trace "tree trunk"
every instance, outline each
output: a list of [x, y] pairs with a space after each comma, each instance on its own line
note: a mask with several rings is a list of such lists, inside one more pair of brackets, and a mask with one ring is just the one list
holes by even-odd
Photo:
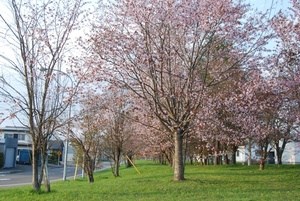
[[50, 182], [48, 172], [48, 155], [47, 155], [45, 160], [44, 171], [44, 184], [45, 190], [46, 192], [50, 192], [51, 188], [50, 190]]
[[38, 156], [39, 156], [38, 152], [35, 147], [36, 146], [32, 146], [32, 161], [31, 159], [32, 165], [32, 185], [33, 191], [40, 191], [40, 184], [38, 178]]
[[226, 154], [224, 154], [224, 164], [226, 165], [230, 164], [228, 162], [228, 155]]
[[252, 154], [251, 147], [252, 145], [251, 140], [252, 139], [248, 138], [248, 165], [249, 167], [252, 163], [251, 160], [252, 158]]
[[190, 161], [190, 165], [193, 165], [193, 156], [189, 156]]
[[46, 141], [44, 145], [41, 149], [41, 167], [40, 180], [39, 182], [41, 186], [42, 182], [42, 180], [45, 188], [45, 190], [46, 192], [50, 192], [50, 184], [48, 172], [48, 158], [47, 147], [47, 143]]
[[218, 141], [216, 141], [215, 144], [214, 159], [214, 165], [219, 165], [220, 163], [220, 159], [218, 155], [218, 153], [220, 149], [220, 142]]
[[277, 154], [277, 163], [278, 165], [282, 165], [282, 157], [286, 144], [287, 144], [287, 140], [285, 139], [283, 139], [282, 145], [280, 148], [279, 144], [279, 141], [275, 143], [276, 152]]
[[[188, 140], [186, 139], [184, 139], [184, 143], [183, 150], [184, 153], [183, 158], [183, 164], [185, 164], [187, 159], [188, 144]], [[187, 139], [187, 136], [186, 137]]]
[[93, 183], [94, 181], [93, 172], [90, 171], [87, 173], [88, 177], [88, 181], [89, 183]]
[[264, 170], [265, 166], [265, 160], [261, 159], [260, 162], [260, 167], [259, 165], [260, 169], [259, 167], [260, 170]]
[[277, 163], [278, 165], [282, 165], [282, 159], [283, 151], [281, 147], [280, 148], [278, 143], [276, 143], [276, 147], [277, 159]]
[[270, 143], [269, 140], [265, 139], [267, 140], [264, 140], [262, 143], [261, 141], [260, 151], [259, 149], [260, 157], [260, 168], [258, 169], [263, 170], [264, 170], [265, 166], [265, 164], [269, 155], [270, 151], [269, 149], [268, 151], [268, 147]]
[[183, 138], [182, 131], [180, 130], [176, 130], [178, 131], [174, 133], [174, 143], [175, 147], [174, 160], [174, 181], [181, 181], [185, 179], [184, 176], [184, 172], [183, 155]]
[[204, 165], [209, 165], [209, 157], [207, 155], [203, 155], [204, 161]]
[[235, 166], [236, 162], [236, 154], [238, 147], [233, 145], [232, 147], [232, 151], [231, 156], [230, 164], [234, 164]]
[[114, 159], [114, 169], [113, 173], [115, 177], [119, 177], [120, 176], [119, 173], [120, 157], [121, 155], [121, 150], [119, 149], [117, 149], [116, 152]]
[[159, 163], [163, 164], [164, 166], [166, 164], [165, 155], [164, 153], [160, 153], [159, 156]]
[[88, 178], [88, 182], [91, 183], [95, 182], [94, 181], [94, 179], [93, 175], [95, 167], [94, 164], [94, 160], [89, 156], [88, 152], [84, 154], [84, 163], [83, 161], [84, 167], [84, 171]]
[[170, 147], [170, 149], [164, 152], [165, 159], [166, 159], [170, 167], [171, 166], [172, 168], [173, 164], [173, 156], [172, 152], [173, 152], [171, 149]]
[[119, 159], [116, 159], [115, 163], [114, 161], [114, 175], [115, 177], [119, 177], [120, 176], [119, 173]]
[[[126, 162], [126, 168], [129, 168], [132, 167], [132, 164], [131, 163], [130, 160], [132, 161], [133, 156], [130, 154], [126, 156], [129, 158], [129, 159], [126, 159], [127, 162]], [[129, 159], [131, 159], [129, 160]]]
[[213, 161], [214, 165], [217, 165], [218, 163], [218, 159], [216, 151], [215, 150], [214, 156], [214, 160]]
[[282, 165], [282, 156], [278, 157], [277, 155], [278, 159], [277, 157], [278, 165]]

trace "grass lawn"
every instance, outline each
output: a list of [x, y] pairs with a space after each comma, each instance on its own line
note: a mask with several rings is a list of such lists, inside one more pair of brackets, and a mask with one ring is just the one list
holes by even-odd
[[137, 161], [137, 166], [141, 174], [137, 173], [134, 168], [127, 168], [121, 167], [121, 177], [115, 179], [110, 170], [103, 171], [95, 174], [95, 182], [90, 184], [84, 179], [61, 181], [51, 183], [52, 192], [48, 193], [43, 192], [37, 193], [33, 193], [30, 186], [17, 187], [8, 189], [0, 189], [0, 200], [16, 200], [20, 201], [27, 200], [33, 201], [38, 200], [47, 200], [51, 201], [64, 200], [84, 201], [97, 200], [114, 200], [118, 201], [123, 200], [158, 200], [156, 201], [165, 200], [231, 200], [256, 200], [289, 201], [300, 200], [300, 165], [284, 165], [280, 167], [276, 165], [267, 165], [265, 171], [259, 171], [257, 166], [251, 166], [251, 167], [239, 165], [233, 166], [229, 165], [225, 166], [201, 166], [187, 165], [185, 172], [186, 180], [181, 182], [172, 182], [173, 170], [168, 166], [157, 164], [150, 161]]

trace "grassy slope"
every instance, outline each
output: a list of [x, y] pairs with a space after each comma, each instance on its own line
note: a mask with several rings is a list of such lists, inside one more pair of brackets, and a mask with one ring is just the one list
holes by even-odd
[[185, 176], [188, 180], [180, 182], [172, 182], [173, 173], [170, 167], [146, 161], [137, 161], [137, 167], [141, 173], [140, 175], [132, 168], [126, 169], [121, 167], [121, 178], [114, 178], [109, 170], [95, 174], [95, 183], [90, 184], [84, 179], [73, 180], [56, 182], [51, 184], [52, 189], [51, 193], [31, 193], [31, 186], [18, 187], [9, 189], [0, 189], [0, 200], [49, 200], [53, 201], [60, 200], [119, 200], [212, 200], [282, 200], [286, 201], [291, 200], [300, 200], [300, 165], [278, 167], [275, 165], [268, 165], [264, 171], [259, 171], [257, 166], [193, 166], [187, 165]]

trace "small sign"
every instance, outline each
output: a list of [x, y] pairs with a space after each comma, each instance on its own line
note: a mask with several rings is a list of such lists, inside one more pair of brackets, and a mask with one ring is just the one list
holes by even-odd
[[58, 151], [57, 154], [59, 156], [62, 154], [61, 151]]

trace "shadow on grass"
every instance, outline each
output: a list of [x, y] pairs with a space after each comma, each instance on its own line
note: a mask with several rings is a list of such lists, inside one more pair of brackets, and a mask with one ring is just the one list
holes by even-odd
[[42, 195], [55, 194], [59, 191], [55, 190], [52, 190], [49, 192], [46, 191], [42, 189], [37, 191], [33, 190], [30, 190], [29, 193], [31, 195]]

